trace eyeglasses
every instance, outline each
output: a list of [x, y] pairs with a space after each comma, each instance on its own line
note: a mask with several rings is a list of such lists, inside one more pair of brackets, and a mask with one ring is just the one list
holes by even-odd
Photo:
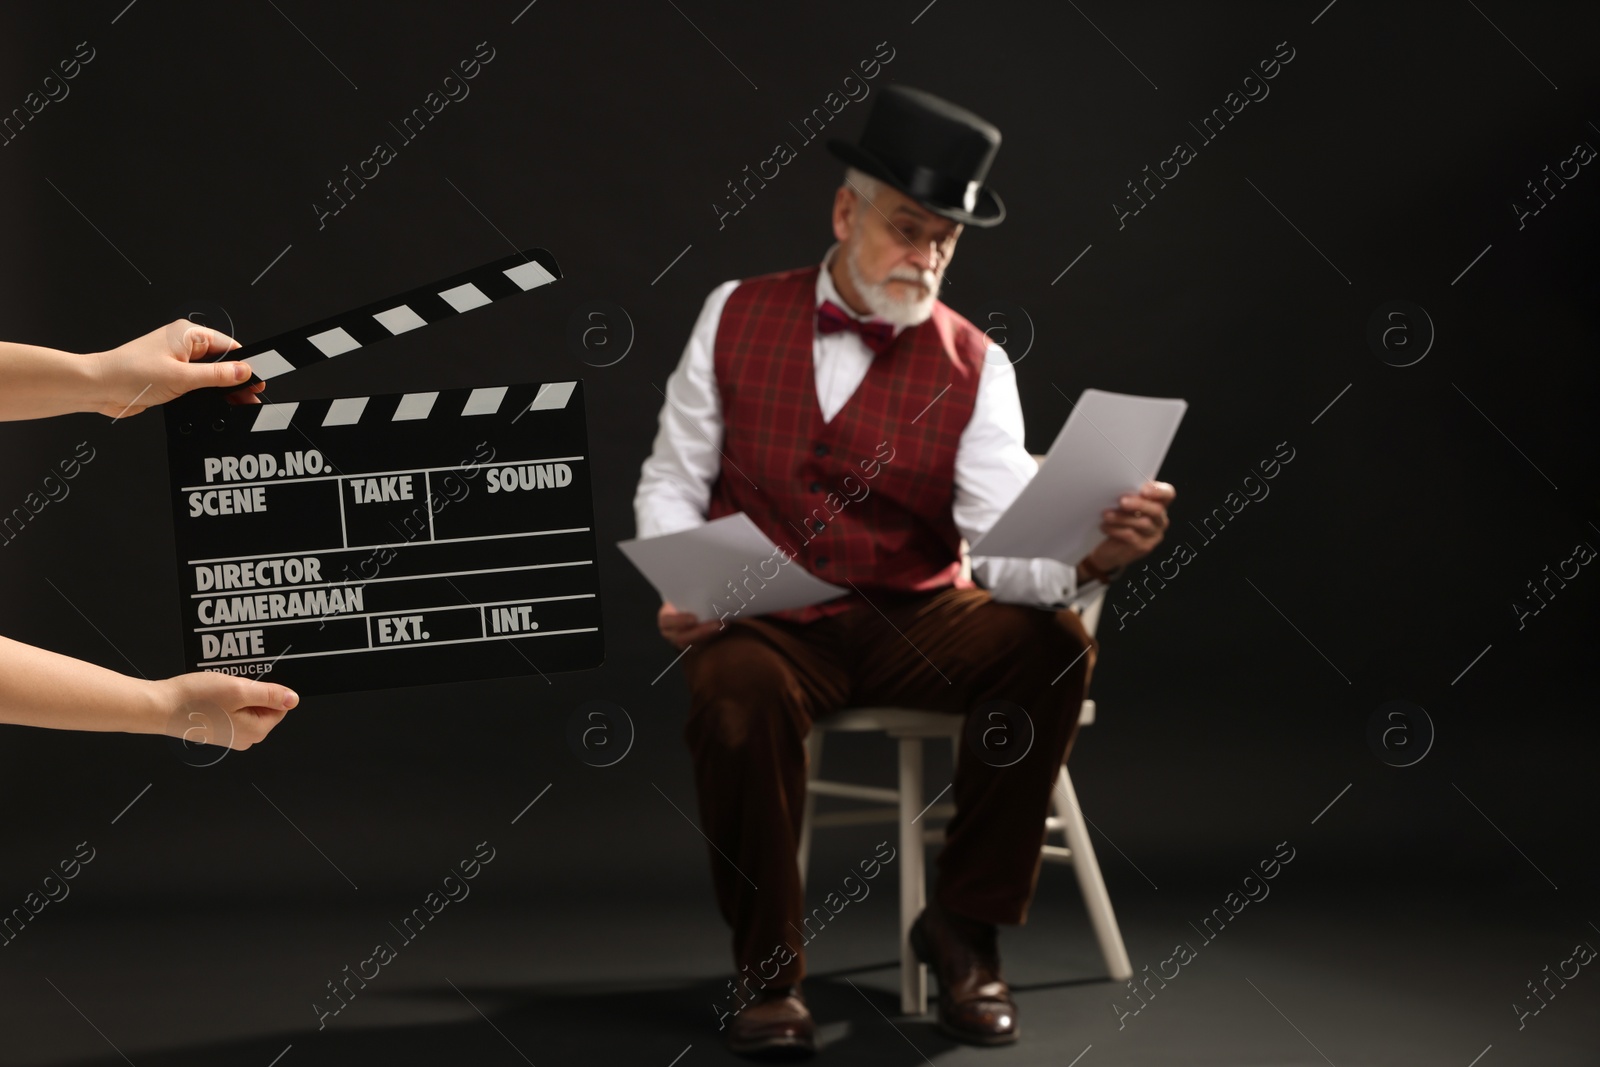
[[922, 223], [910, 220], [902, 224], [896, 223], [880, 212], [873, 211], [879, 226], [890, 232], [902, 246], [919, 252], [936, 265], [948, 262], [962, 230], [961, 224], [956, 224], [936, 240], [928, 235]]

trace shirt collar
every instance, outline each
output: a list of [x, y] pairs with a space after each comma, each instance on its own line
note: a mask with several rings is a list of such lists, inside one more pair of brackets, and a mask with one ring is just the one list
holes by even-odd
[[[873, 313], [865, 316], [857, 314], [839, 294], [831, 276], [830, 266], [834, 256], [841, 246], [836, 240], [829, 248], [823, 258], [816, 285], [816, 306], [820, 307], [824, 301], [831, 301], [847, 315], [857, 320], [883, 322], [887, 321]], [[905, 328], [900, 325], [894, 324], [895, 337]]]

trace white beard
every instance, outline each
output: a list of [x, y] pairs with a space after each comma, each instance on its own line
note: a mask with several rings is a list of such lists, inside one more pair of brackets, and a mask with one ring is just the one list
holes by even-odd
[[[875, 315], [895, 325], [909, 328], [920, 324], [928, 319], [938, 298], [942, 277], [930, 271], [918, 271], [910, 267], [898, 267], [893, 269], [883, 282], [872, 284], [865, 281], [858, 266], [854, 248], [846, 257], [846, 266], [850, 279], [863, 300]], [[923, 283], [927, 287], [919, 299], [910, 300], [894, 296], [888, 288], [891, 278]]]

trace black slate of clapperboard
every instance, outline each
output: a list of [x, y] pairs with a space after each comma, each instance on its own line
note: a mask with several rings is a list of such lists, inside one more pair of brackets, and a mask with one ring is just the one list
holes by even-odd
[[[219, 670], [283, 683], [306, 695], [593, 668], [604, 660], [590, 468], [581, 381], [253, 405], [229, 405], [216, 395], [183, 398], [166, 409], [186, 670]], [[326, 356], [303, 341], [339, 328], [363, 347], [381, 338], [358, 321], [406, 305], [428, 322], [441, 306], [426, 299], [462, 283], [463, 275], [248, 348], [294, 353], [288, 366], [263, 368], [280, 375]], [[560, 274], [546, 252], [532, 251], [482, 269], [502, 274], [540, 253], [552, 280]], [[492, 299], [517, 293], [478, 273], [477, 292]]]

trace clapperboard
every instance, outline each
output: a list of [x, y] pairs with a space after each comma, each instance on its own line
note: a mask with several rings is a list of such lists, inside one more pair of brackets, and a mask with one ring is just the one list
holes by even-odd
[[[590, 469], [581, 381], [567, 381], [253, 405], [227, 404], [220, 389], [165, 405], [186, 670], [215, 671], [281, 682], [306, 695], [593, 668], [604, 659]], [[248, 360], [258, 379], [274, 378], [555, 281], [561, 272], [549, 252], [535, 249], [231, 352], [220, 358]]]

